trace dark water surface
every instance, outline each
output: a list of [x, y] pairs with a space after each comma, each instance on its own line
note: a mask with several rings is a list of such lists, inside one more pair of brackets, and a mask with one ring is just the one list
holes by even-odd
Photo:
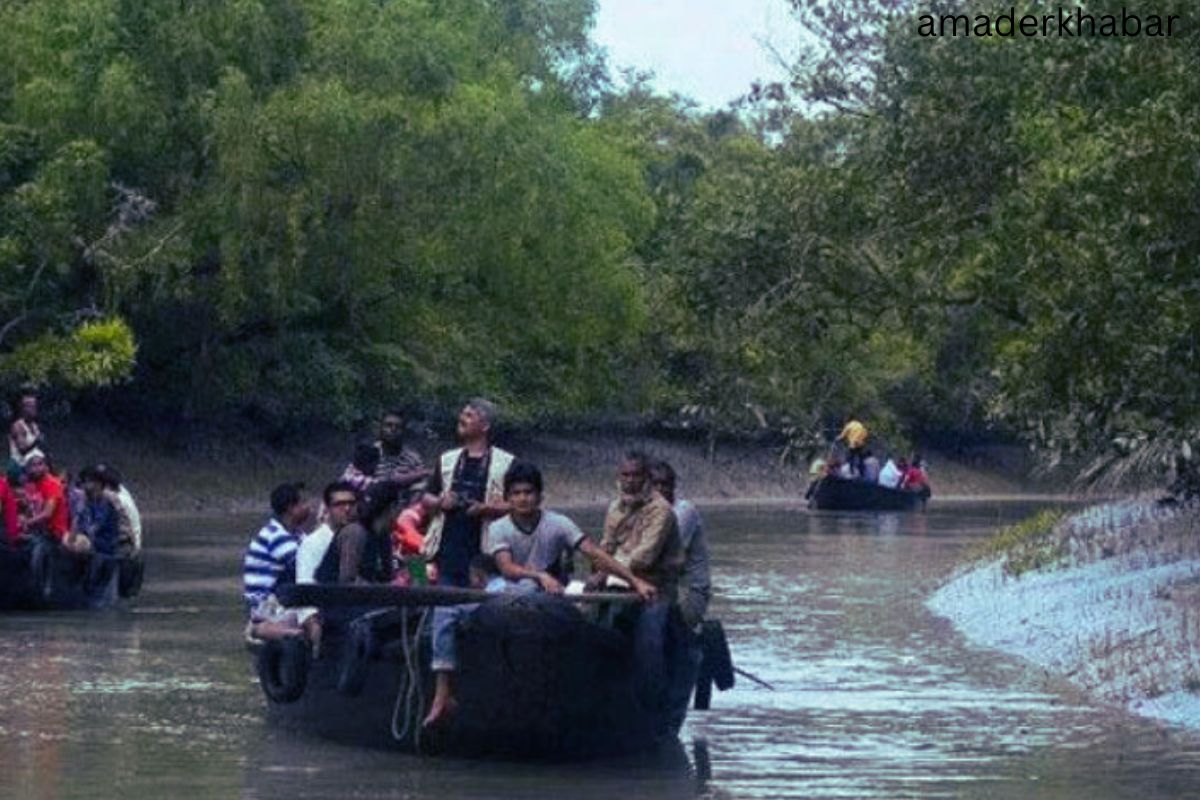
[[[551, 766], [427, 759], [350, 748], [273, 729], [263, 723], [263, 701], [242, 648], [238, 577], [241, 550], [256, 525], [254, 519], [160, 521], [150, 527], [147, 588], [132, 609], [97, 613], [0, 615], [0, 797], [41, 798], [373, 798], [377, 797], [496, 798], [789, 797], [1140, 798], [1200, 796], [1200, 738], [1097, 706], [1062, 683], [1014, 660], [973, 648], [924, 608], [923, 601], [972, 543], [1032, 508], [1011, 504], [937, 505], [926, 515], [865, 516], [748, 509], [706, 510], [718, 593], [713, 612], [725, 622], [736, 662], [776, 686], [774, 693], [741, 680], [732, 692], [714, 694], [713, 710], [689, 717], [678, 749], [642, 760]], [[599, 512], [576, 515], [594, 531]]]

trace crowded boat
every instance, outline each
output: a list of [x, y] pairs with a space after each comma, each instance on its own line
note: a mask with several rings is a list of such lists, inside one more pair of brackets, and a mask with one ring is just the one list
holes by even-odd
[[[618, 489], [595, 541], [568, 515], [542, 507], [546, 479], [539, 466], [493, 444], [497, 408], [478, 397], [465, 403], [456, 420], [458, 446], [441, 454], [430, 468], [404, 441], [405, 413], [395, 410], [382, 415], [377, 439], [357, 445], [348, 466], [313, 499], [301, 483], [283, 483], [270, 494], [270, 518], [251, 538], [242, 561], [246, 635], [272, 718], [335, 738], [418, 751], [543, 758], [578, 757], [642, 750], [675, 737], [691, 700], [706, 709], [713, 689], [733, 686], [733, 667], [720, 623], [707, 615], [711, 586], [707, 546], [699, 512], [678, 494], [672, 465], [631, 450], [615, 465]], [[575, 576], [576, 560], [591, 565], [586, 580]]]
[[924, 460], [918, 453], [910, 457], [885, 452], [882, 461], [871, 446], [871, 434], [862, 422], [850, 415], [826, 456], [813, 459], [809, 471], [810, 482], [805, 496], [811, 507], [821, 510], [907, 510], [922, 508], [933, 495]]
[[8, 430], [9, 454], [4, 480], [0, 481], [0, 519], [4, 525], [0, 542], [0, 608], [55, 608], [102, 607], [139, 593], [143, 574], [143, 533], [139, 509], [118, 468], [108, 463], [88, 464], [72, 476], [57, 465], [38, 416], [38, 395], [27, 390], [16, 399]]

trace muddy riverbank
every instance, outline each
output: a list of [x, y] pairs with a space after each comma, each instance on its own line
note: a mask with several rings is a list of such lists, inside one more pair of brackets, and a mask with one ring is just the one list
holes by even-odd
[[[336, 431], [315, 432], [303, 443], [271, 444], [249, 433], [214, 432], [183, 437], [126, 432], [109, 425], [57, 421], [49, 426], [52, 453], [70, 471], [95, 460], [106, 460], [120, 467], [143, 508], [151, 514], [204, 514], [260, 510], [271, 487], [284, 480], [302, 480], [314, 488], [336, 478], [348, 460], [356, 437]], [[541, 465], [547, 480], [547, 503], [560, 506], [577, 506], [603, 502], [611, 496], [615, 466], [624, 450], [635, 447], [671, 462], [679, 473], [681, 489], [688, 497], [717, 503], [800, 499], [808, 483], [806, 463], [780, 463], [778, 448], [730, 443], [717, 448], [711, 459], [704, 444], [622, 431], [596, 432], [524, 431], [503, 436], [498, 444]], [[937, 497], [1015, 496], [1047, 491], [1047, 487], [1032, 480], [1019, 451], [1011, 449], [968, 452], [955, 457], [934, 451], [925, 454]], [[453, 444], [447, 438], [428, 432], [410, 436], [410, 444], [432, 465], [437, 454]]]
[[960, 571], [931, 597], [929, 608], [949, 620], [973, 642], [1014, 655], [1070, 681], [1105, 701], [1169, 723], [1200, 729], [1200, 509], [1166, 507], [1149, 500], [1129, 500], [1089, 507], [1025, 537], [1010, 537], [1006, 551], [983, 559]]

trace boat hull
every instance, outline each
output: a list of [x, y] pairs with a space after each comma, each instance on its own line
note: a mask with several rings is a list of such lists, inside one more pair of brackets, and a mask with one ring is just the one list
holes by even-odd
[[[617, 620], [612, 628], [590, 621], [571, 603], [559, 597], [536, 594], [492, 598], [462, 618], [457, 635], [458, 668], [453, 677], [458, 708], [444, 723], [427, 730], [421, 726], [433, 691], [434, 677], [429, 669], [431, 609], [403, 608], [382, 611], [328, 609], [320, 657], [309, 662], [305, 690], [294, 702], [278, 702], [267, 696], [269, 718], [276, 723], [346, 743], [419, 752], [502, 758], [564, 760], [645, 751], [676, 739], [695, 680], [696, 649], [673, 609], [663, 606], [644, 615], [660, 617], [647, 623]], [[355, 649], [355, 621], [365, 613], [377, 615], [370, 647]], [[356, 664], [365, 679], [346, 682], [348, 653], [370, 651], [370, 657]], [[344, 691], [348, 683], [357, 683], [355, 692]]]
[[925, 494], [894, 489], [863, 481], [826, 477], [817, 483], [809, 499], [810, 507], [817, 510], [842, 511], [914, 511], [924, 509], [928, 498]]
[[64, 551], [60, 546], [47, 542], [17, 547], [0, 546], [0, 610], [56, 610], [100, 608], [112, 605], [118, 601], [121, 570], [121, 559], [78, 558]]

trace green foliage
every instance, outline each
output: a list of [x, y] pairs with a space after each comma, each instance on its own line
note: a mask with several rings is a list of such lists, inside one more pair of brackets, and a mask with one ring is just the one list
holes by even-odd
[[[793, 448], [818, 445], [836, 417], [853, 410], [895, 437], [983, 429], [1023, 435], [1052, 461], [1101, 457], [1091, 473], [1112, 475], [1165, 462], [1188, 483], [1197, 472], [1180, 447], [1196, 440], [1200, 303], [1197, 182], [1200, 177], [1200, 55], [1190, 34], [1162, 41], [918, 38], [911, 4], [842, 0], [792, 4], [815, 35], [791, 87], [760, 87], [749, 113], [701, 113], [685, 100], [654, 95], [643, 76], [615, 94], [589, 35], [595, 0], [212, 0], [208, 2], [81, 0], [0, 5], [0, 360], [6, 379], [105, 387], [133, 371], [135, 390], [165, 410], [193, 415], [243, 414], [282, 431], [318, 418], [345, 425], [396, 401], [444, 408], [471, 394], [491, 394], [521, 421], [643, 411], [700, 421], [711, 433], [782, 433]], [[981, 13], [1008, 5], [947, 2], [938, 7]], [[1154, 13], [1186, 12], [1181, 0], [1166, 0]], [[1097, 15], [1116, 3], [1088, 4]]]
[[118, 318], [84, 322], [65, 335], [50, 332], [28, 341], [0, 357], [0, 378], [13, 385], [45, 386], [52, 383], [74, 388], [110, 386], [129, 378], [135, 365], [137, 348], [132, 331], [124, 321]]
[[1065, 542], [1055, 532], [1055, 528], [1066, 516], [1065, 512], [1055, 509], [1046, 509], [1019, 522], [1002, 528], [977, 549], [975, 556], [981, 558], [1004, 557], [1003, 568], [1006, 573], [1014, 577], [1018, 577], [1028, 571], [1040, 569], [1058, 563], [1066, 555]]
[[[589, 0], [508, 0], [499, 3], [353, 0], [330, 2], [237, 0], [191, 3], [90, 0], [79, 3], [17, 4], [0, 9], [3, 89], [0, 93], [0, 250], [5, 282], [0, 304], [22, 320], [0, 344], [13, 349], [8, 362], [26, 369], [63, 341], [45, 332], [80, 310], [122, 314], [139, 334], [138, 385], [163, 406], [191, 414], [242, 413], [281, 429], [318, 418], [346, 425], [384, 405], [406, 400], [457, 403], [465, 394], [491, 393], [519, 418], [639, 405], [644, 391], [621, 379], [646, 323], [641, 276], [628, 257], [651, 215], [637, 163], [622, 146], [579, 117], [564, 77], [593, 58], [587, 35], [595, 5]], [[97, 362], [45, 369], [32, 379], [106, 385], [111, 379]]]

